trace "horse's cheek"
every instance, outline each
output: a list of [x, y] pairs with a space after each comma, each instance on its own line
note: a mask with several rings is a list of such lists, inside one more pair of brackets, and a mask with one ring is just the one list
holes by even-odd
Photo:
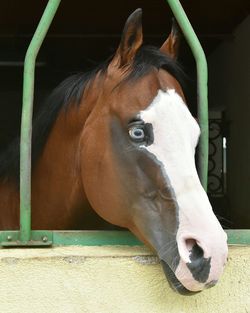
[[[107, 221], [113, 224], [124, 227], [124, 218], [122, 213], [123, 209], [123, 199], [119, 177], [117, 172], [118, 170], [113, 159], [112, 150], [108, 143], [109, 142], [106, 138], [108, 134], [104, 127], [99, 126], [100, 133], [94, 135], [94, 132], [86, 131], [82, 139], [84, 142], [80, 157], [80, 164], [82, 181], [85, 193], [93, 209], [103, 218]], [[96, 135], [100, 140], [95, 140]], [[87, 137], [86, 141], [84, 137]]]

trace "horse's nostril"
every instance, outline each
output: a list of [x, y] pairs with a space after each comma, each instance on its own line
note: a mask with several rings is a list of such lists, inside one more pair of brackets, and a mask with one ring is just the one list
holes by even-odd
[[211, 266], [211, 258], [205, 258], [204, 255], [204, 251], [201, 247], [196, 240], [192, 239], [185, 239], [186, 249], [189, 253], [189, 262], [186, 264], [192, 275], [194, 279], [201, 283], [205, 283], [207, 281], [209, 274]]
[[187, 239], [185, 239], [185, 244], [189, 252], [190, 251], [191, 251], [193, 247], [196, 243], [196, 240], [189, 238]]
[[192, 239], [186, 239], [185, 243], [186, 245], [186, 247], [189, 252], [189, 257], [191, 261], [199, 260], [199, 259], [203, 258], [204, 254], [204, 252], [202, 248], [198, 245], [196, 240]]

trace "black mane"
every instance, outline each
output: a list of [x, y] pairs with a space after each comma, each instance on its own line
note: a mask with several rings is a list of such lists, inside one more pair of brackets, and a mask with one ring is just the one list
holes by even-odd
[[[40, 111], [33, 121], [32, 148], [32, 166], [33, 166], [41, 154], [53, 125], [58, 115], [61, 110], [66, 110], [72, 105], [79, 105], [81, 98], [88, 83], [92, 81], [98, 72], [105, 73], [110, 60], [111, 58], [92, 71], [85, 73], [79, 73], [71, 76], [66, 79], [56, 87], [42, 107]], [[162, 53], [157, 48], [149, 46], [144, 46], [140, 48], [135, 57], [132, 70], [130, 70], [128, 75], [124, 80], [124, 82], [132, 80], [136, 80], [146, 75], [154, 68], [158, 69], [163, 68], [176, 78], [182, 86], [184, 74], [182, 70], [178, 64], [169, 57]], [[14, 179], [18, 184], [19, 178], [20, 143], [20, 138], [16, 138], [0, 156], [0, 178], [5, 179]]]

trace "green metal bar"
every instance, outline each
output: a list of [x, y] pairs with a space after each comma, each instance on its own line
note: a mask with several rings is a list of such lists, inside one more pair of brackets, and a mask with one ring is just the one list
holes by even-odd
[[23, 97], [22, 119], [21, 124], [20, 156], [20, 241], [25, 242], [30, 241], [31, 231], [31, 148], [32, 126], [33, 105], [34, 89], [35, 65], [36, 58], [39, 50], [59, 5], [61, 0], [50, 0], [47, 5], [40, 21], [26, 53], [24, 67]]
[[[31, 247], [38, 246], [52, 246], [52, 242], [54, 246], [59, 246], [63, 245], [68, 246], [95, 246], [116, 245], [137, 246], [144, 245], [133, 234], [128, 231], [31, 231], [31, 240], [26, 243], [19, 241], [19, 231], [0, 231], [0, 246], [7, 247], [27, 246]], [[238, 230], [226, 230], [228, 237], [228, 245], [243, 245], [250, 246], [250, 229], [242, 229]]]
[[137, 239], [131, 232], [127, 231], [69, 231], [53, 231], [53, 245], [74, 245], [93, 246], [116, 245], [121, 245], [134, 246], [143, 245], [142, 242]]
[[20, 232], [18, 231], [3, 231], [1, 232], [0, 233], [0, 245], [3, 247], [36, 247], [40, 246], [44, 247], [52, 245], [53, 235], [52, 231], [31, 231], [30, 241], [21, 241], [20, 238]]
[[208, 161], [208, 93], [207, 88], [208, 74], [206, 58], [204, 52], [198, 39], [179, 1], [177, 0], [167, 0], [168, 3], [191, 49], [194, 56], [196, 62], [197, 74], [197, 86], [198, 108], [198, 117], [201, 130], [201, 135], [199, 145], [199, 158], [198, 169], [200, 177], [201, 182], [205, 190], [207, 190]]
[[250, 245], [250, 229], [228, 229], [230, 230], [225, 230], [227, 234], [228, 238], [228, 244], [233, 245]]

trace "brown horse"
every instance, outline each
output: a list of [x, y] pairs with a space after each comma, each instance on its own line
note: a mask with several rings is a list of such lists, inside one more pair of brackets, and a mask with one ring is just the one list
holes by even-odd
[[[194, 155], [200, 132], [199, 126], [188, 110], [180, 83], [181, 72], [175, 60], [178, 46], [178, 37], [174, 26], [168, 38], [161, 48], [142, 46], [141, 10], [137, 9], [127, 20], [118, 49], [112, 59], [90, 73], [75, 75], [67, 79], [56, 88], [34, 124], [33, 137], [32, 182], [32, 229], [84, 229], [91, 208], [107, 222], [130, 230], [157, 253], [162, 263], [164, 271], [173, 288], [179, 292], [185, 294], [196, 292], [215, 284], [223, 270], [227, 255], [226, 236], [214, 214], [206, 194], [201, 185], [195, 167]], [[1, 177], [0, 190], [1, 229], [19, 229], [19, 193], [18, 189], [19, 157], [19, 147], [17, 142], [12, 144], [1, 158], [0, 173]]]

